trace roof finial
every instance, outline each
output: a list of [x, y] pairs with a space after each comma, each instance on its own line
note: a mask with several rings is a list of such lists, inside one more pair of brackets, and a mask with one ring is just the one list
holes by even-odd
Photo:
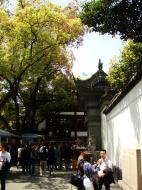
[[103, 62], [102, 64], [101, 59], [99, 59], [98, 67], [99, 71], [101, 71], [103, 66]]

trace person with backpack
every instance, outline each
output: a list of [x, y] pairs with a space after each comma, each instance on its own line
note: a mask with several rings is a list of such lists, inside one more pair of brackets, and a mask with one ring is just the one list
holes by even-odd
[[82, 188], [80, 184], [80, 187], [77, 189], [82, 190], [82, 189], [89, 190], [97, 190], [98, 186], [96, 182], [96, 178], [98, 169], [96, 166], [96, 164], [92, 163], [91, 164], [92, 155], [85, 152], [84, 153], [82, 159], [81, 158], [78, 162], [77, 173], [77, 175], [81, 177], [79, 178], [82, 179], [83, 183], [82, 182], [83, 187]]
[[92, 166], [90, 162], [90, 155], [86, 154], [85, 156], [84, 154], [84, 166], [83, 164], [84, 176], [83, 183], [85, 190], [94, 190], [93, 181], [92, 182], [93, 177], [93, 173], [94, 171]]

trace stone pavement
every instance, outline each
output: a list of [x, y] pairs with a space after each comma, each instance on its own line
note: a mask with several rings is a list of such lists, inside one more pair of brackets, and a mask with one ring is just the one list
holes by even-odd
[[[6, 186], [6, 190], [77, 190], [77, 188], [69, 183], [71, 172], [72, 171], [56, 171], [54, 177], [48, 177], [48, 172], [42, 177], [40, 177], [38, 173], [34, 176], [27, 175], [23, 175], [20, 169], [15, 168], [17, 167], [12, 167], [9, 176], [7, 177]], [[116, 185], [112, 185], [111, 190], [120, 190], [120, 188]], [[102, 190], [104, 190], [103, 188]]]

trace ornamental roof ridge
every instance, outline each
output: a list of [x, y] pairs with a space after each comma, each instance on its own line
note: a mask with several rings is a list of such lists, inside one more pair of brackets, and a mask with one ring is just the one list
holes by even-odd
[[98, 70], [97, 72], [93, 74], [90, 78], [85, 79], [81, 79], [77, 78], [77, 81], [83, 83], [90, 83], [95, 80], [98, 81], [98, 79], [103, 78], [101, 79], [105, 79], [107, 75], [103, 70]]
[[86, 82], [84, 83], [89, 82], [90, 82], [96, 78], [96, 79], [101, 77], [105, 77], [104, 78], [108, 75], [103, 71], [103, 61], [102, 63], [100, 57], [98, 63], [98, 68], [97, 72], [93, 74], [90, 78], [84, 79], [76, 79], [81, 82]]
[[76, 83], [77, 81], [78, 86], [88, 88], [99, 88], [103, 86], [104, 88], [104, 86], [108, 86], [106, 78], [107, 74], [103, 71], [102, 66], [103, 68], [103, 62], [102, 64], [101, 59], [99, 59], [98, 65], [98, 69], [96, 73], [93, 74], [90, 78], [82, 80], [82, 79], [77, 78]]

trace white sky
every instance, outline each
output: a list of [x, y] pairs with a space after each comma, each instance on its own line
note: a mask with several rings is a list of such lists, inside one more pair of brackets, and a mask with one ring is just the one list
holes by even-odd
[[122, 48], [122, 42], [118, 36], [114, 38], [113, 38], [109, 35], [100, 35], [97, 33], [91, 33], [84, 36], [84, 40], [83, 45], [79, 47], [80, 48], [74, 50], [74, 54], [76, 59], [74, 63], [73, 70], [74, 75], [77, 76], [82, 76], [82, 73], [86, 73], [89, 77], [90, 76], [96, 72], [98, 68], [98, 65], [99, 57], [103, 63], [103, 69], [106, 73], [108, 71], [109, 65], [109, 60], [115, 55], [119, 55]]
[[[74, 76], [83, 76], [83, 73], [85, 73], [89, 76], [88, 77], [95, 73], [97, 71], [98, 67], [98, 63], [99, 57], [103, 63], [103, 69], [106, 73], [108, 71], [109, 63], [108, 65], [110, 58], [111, 58], [115, 55], [119, 55], [122, 48], [122, 42], [118, 36], [114, 38], [113, 39], [111, 35], [100, 35], [97, 33], [90, 33], [84, 36], [84, 38], [83, 45], [73, 51], [74, 53], [75, 59], [73, 68], [72, 72], [73, 71]], [[71, 0], [49, 0], [52, 2], [59, 5], [64, 6], [68, 4]]]

